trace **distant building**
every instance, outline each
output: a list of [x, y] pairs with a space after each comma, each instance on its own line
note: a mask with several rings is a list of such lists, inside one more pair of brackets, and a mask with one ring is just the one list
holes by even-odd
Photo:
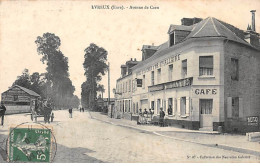
[[[97, 104], [99, 107], [103, 107], [107, 106], [108, 108], [109, 103], [108, 98], [103, 98], [103, 100], [100, 96], [97, 100]], [[114, 98], [110, 98], [110, 105], [114, 105], [115, 101], [115, 99]]]
[[[211, 130], [217, 131], [220, 125], [228, 132], [236, 132], [259, 131], [260, 101], [260, 53], [259, 34], [255, 31], [254, 10], [253, 12], [252, 27], [248, 27], [247, 31], [241, 30], [229, 24], [212, 17], [204, 19], [194, 18], [182, 18], [182, 25], [170, 25], [168, 32], [169, 40], [159, 46], [147, 45], [143, 46], [142, 53], [142, 61], [133, 66], [130, 74], [123, 75], [117, 80], [116, 91], [116, 110], [126, 114], [130, 113], [134, 115], [137, 114], [139, 109], [152, 109], [157, 116], [161, 107], [166, 113], [166, 120], [169, 125], [177, 125], [188, 129]], [[167, 112], [170, 105], [173, 111]]]
[[30, 101], [35, 100], [40, 97], [40, 95], [33, 91], [23, 87], [16, 85], [14, 86], [13, 86], [9, 89], [1, 94], [1, 101], [3, 102], [7, 109], [6, 114], [21, 113], [30, 112], [31, 104], [33, 103]]

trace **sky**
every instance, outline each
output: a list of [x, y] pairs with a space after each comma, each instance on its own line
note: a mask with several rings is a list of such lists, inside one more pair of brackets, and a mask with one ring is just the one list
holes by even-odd
[[[155, 0], [151, 1], [147, 0], [133, 1], [120, 0], [98, 1], [69, 0], [59, 1], [39, 1], [35, 0], [25, 1], [14, 1], [0, 0], [0, 93], [6, 91], [12, 84], [25, 68], [29, 69], [30, 75], [34, 72], [45, 72], [46, 65], [40, 61], [41, 55], [37, 55], [37, 48], [35, 42], [37, 36], [41, 36], [47, 32], [53, 33], [61, 38], [61, 45], [60, 49], [67, 58], [68, 56], [70, 78], [76, 89], [74, 93], [80, 98], [81, 88], [81, 84], [87, 79], [84, 75], [83, 63], [84, 59], [84, 49], [88, 47], [90, 43], [94, 43], [108, 51], [108, 62], [110, 63], [111, 97], [113, 97], [112, 89], [116, 87], [116, 81], [120, 76], [120, 66], [132, 57], [141, 60], [141, 51], [142, 45], [159, 45], [168, 40], [167, 32], [170, 24], [175, 24], [180, 25], [182, 17], [197, 17], [201, 18], [214, 17], [244, 30], [251, 24], [251, 15], [250, 10], [256, 10], [256, 31], [260, 33], [260, 0], [254, 0], [247, 1], [241, 0], [231, 0], [227, 1], [217, 0], [205, 1], [207, 0], [175, 0], [171, 1]], [[125, 10], [99, 9], [92, 9], [92, 5], [109, 5], [124, 6]], [[108, 97], [108, 79], [106, 74], [100, 83], [105, 86], [105, 92], [104, 97]], [[159, 7], [159, 9], [125, 9], [131, 6], [149, 6]]]

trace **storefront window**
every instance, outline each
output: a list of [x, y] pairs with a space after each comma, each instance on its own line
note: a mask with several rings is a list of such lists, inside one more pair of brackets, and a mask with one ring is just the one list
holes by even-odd
[[172, 104], [173, 100], [174, 99], [170, 98], [168, 100], [168, 110], [167, 108], [168, 115], [172, 115], [173, 111], [172, 108]]
[[202, 56], [200, 57], [199, 58], [199, 74], [200, 76], [205, 75], [213, 75], [213, 56]]
[[200, 99], [200, 113], [203, 114], [212, 114], [213, 103], [213, 99]]
[[154, 101], [151, 101], [151, 110], [154, 110]]
[[181, 111], [181, 116], [185, 116], [186, 114], [186, 97], [181, 97], [181, 102], [180, 100], [181, 104], [180, 102], [181, 106], [181, 109], [180, 107]]

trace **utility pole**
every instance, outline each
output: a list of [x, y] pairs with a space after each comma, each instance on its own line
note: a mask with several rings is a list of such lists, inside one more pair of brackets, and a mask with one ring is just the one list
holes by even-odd
[[[110, 64], [108, 61], [108, 107], [110, 104]], [[110, 106], [111, 115], [111, 119], [112, 117], [112, 108]]]

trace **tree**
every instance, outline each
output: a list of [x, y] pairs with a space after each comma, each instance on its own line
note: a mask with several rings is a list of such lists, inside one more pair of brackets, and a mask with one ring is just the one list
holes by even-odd
[[96, 100], [95, 100], [97, 93], [97, 84], [100, 80], [101, 81], [103, 75], [104, 75], [108, 68], [108, 65], [106, 64], [107, 60], [107, 51], [103, 48], [91, 43], [89, 47], [88, 47], [83, 51], [85, 52], [84, 57], [85, 59], [83, 65], [85, 71], [84, 75], [86, 76], [86, 83], [84, 88], [88, 88], [88, 89], [83, 91], [86, 93], [88, 93], [88, 95], [84, 95], [88, 97], [88, 106], [92, 108], [93, 109], [96, 104]]
[[64, 56], [62, 52], [60, 50], [61, 41], [59, 37], [52, 33], [44, 33], [42, 37], [38, 36], [36, 41], [35, 42], [37, 45], [37, 51], [39, 55], [42, 55], [41, 61], [47, 64], [47, 69], [46, 67], [47, 72], [45, 75], [48, 85], [48, 86], [51, 90], [50, 89], [51, 94], [48, 94], [53, 97], [54, 103], [56, 107], [63, 108], [68, 108], [69, 106], [67, 99], [73, 97], [73, 94], [75, 90], [74, 86], [72, 84], [71, 80], [69, 79], [69, 75], [68, 68], [69, 70], [68, 62], [68, 58]]
[[102, 93], [101, 94], [102, 100], [103, 98], [103, 93], [105, 92], [104, 85], [99, 84], [97, 88], [97, 91]]
[[33, 91], [39, 94], [40, 96], [45, 97], [46, 97], [45, 92], [45, 88], [46, 86], [44, 81], [44, 77], [42, 77], [42, 75], [37, 72], [35, 72], [31, 75], [29, 74], [29, 70], [25, 68], [21, 76], [18, 76], [14, 83], [13, 82], [12, 86], [17, 85], [24, 87]]

